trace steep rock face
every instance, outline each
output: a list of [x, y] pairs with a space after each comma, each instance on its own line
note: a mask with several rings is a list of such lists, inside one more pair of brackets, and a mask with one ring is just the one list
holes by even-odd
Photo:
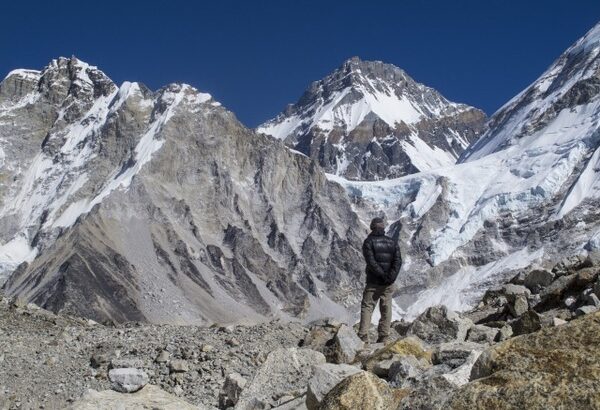
[[506, 279], [517, 270], [532, 264], [558, 260], [564, 256], [597, 249], [600, 215], [596, 203], [600, 189], [598, 175], [600, 152], [600, 88], [595, 86], [600, 76], [600, 24], [567, 50], [537, 81], [516, 97], [489, 120], [490, 128], [463, 156], [457, 165], [386, 181], [374, 182], [354, 182], [338, 177], [330, 177], [344, 185], [365, 218], [377, 213], [386, 215], [406, 257], [400, 283], [405, 297], [396, 298], [406, 314], [413, 317], [428, 306], [443, 303], [455, 310], [465, 309], [487, 288]]
[[483, 132], [486, 115], [481, 111], [463, 104], [452, 103], [433, 89], [418, 83], [397, 67], [377, 61], [369, 62], [353, 57], [324, 79], [313, 83], [296, 104], [290, 106], [278, 116], [258, 127], [257, 131], [284, 140], [286, 144], [316, 160], [327, 172], [353, 180], [376, 180], [392, 178], [453, 164], [464, 149]]
[[285, 148], [281, 143], [248, 130], [208, 95], [185, 85], [172, 84], [154, 93], [139, 83], [126, 83], [117, 88], [101, 71], [77, 60], [60, 58], [40, 72], [20, 71], [10, 73], [0, 86], [0, 141], [4, 156], [0, 221], [2, 274], [8, 277], [3, 290], [9, 295], [18, 295], [54, 310], [81, 314], [99, 320], [146, 320], [156, 322], [198, 323], [255, 320], [275, 316], [297, 316], [308, 319], [326, 310], [344, 317], [346, 308], [356, 304], [361, 272], [359, 245], [365, 229], [352, 210], [341, 187], [329, 181], [312, 161]]

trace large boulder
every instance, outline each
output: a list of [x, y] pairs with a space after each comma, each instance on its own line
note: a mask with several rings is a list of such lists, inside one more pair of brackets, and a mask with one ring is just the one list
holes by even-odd
[[533, 310], [529, 310], [518, 319], [511, 323], [512, 331], [515, 336], [538, 331], [542, 326], [542, 316]]
[[388, 372], [388, 380], [393, 387], [409, 387], [411, 381], [418, 379], [423, 372], [428, 368], [432, 365], [424, 359], [417, 359], [413, 356], [405, 356], [394, 362], [391, 365]]
[[492, 344], [497, 338], [499, 333], [499, 329], [482, 325], [473, 325], [469, 330], [467, 338], [467, 341], [478, 343], [483, 343]]
[[567, 409], [584, 409], [600, 408], [600, 355], [597, 350], [600, 343], [600, 313], [594, 313], [560, 326], [544, 328], [538, 332], [510, 339], [494, 346], [484, 352], [475, 364], [471, 376], [471, 382], [460, 388], [453, 394], [448, 408], [459, 409], [482, 409], [499, 408], [532, 409], [562, 408]]
[[418, 359], [423, 359], [427, 362], [431, 362], [431, 352], [425, 348], [420, 340], [414, 337], [407, 337], [391, 343], [376, 351], [364, 361], [363, 366], [365, 370], [372, 371], [382, 362], [394, 358], [398, 360], [402, 357], [409, 356], [413, 356]]
[[363, 348], [365, 343], [360, 339], [352, 328], [346, 325], [341, 325], [335, 335], [333, 343], [333, 352], [332, 354], [334, 363], [349, 363], [353, 362], [356, 356], [357, 352]]
[[408, 391], [389, 387], [387, 383], [370, 372], [360, 371], [360, 372], [348, 377], [334, 387], [323, 399], [320, 409], [323, 410], [388, 410], [398, 408], [400, 402], [403, 397], [407, 395]]
[[514, 300], [508, 305], [510, 313], [516, 318], [519, 317], [525, 313], [529, 308], [529, 303], [527, 298], [523, 295], [519, 295], [514, 298]]
[[526, 287], [522, 285], [509, 284], [502, 285], [501, 291], [505, 296], [509, 302], [513, 301], [517, 296], [521, 295], [527, 297], [531, 296], [531, 291]]
[[455, 386], [459, 387], [468, 383], [472, 372], [472, 369], [482, 352], [481, 350], [473, 350], [469, 355], [463, 364], [450, 372], [446, 373], [442, 375], [446, 380]]
[[313, 367], [313, 374], [308, 384], [306, 400], [306, 407], [310, 410], [317, 410], [326, 394], [336, 385], [347, 377], [352, 375], [361, 371], [358, 367], [345, 364], [324, 363]]
[[326, 362], [325, 356], [321, 353], [313, 350], [301, 348], [287, 348], [272, 351], [258, 370], [250, 383], [242, 390], [235, 408], [237, 410], [252, 410], [273, 407], [277, 405], [280, 398], [286, 396], [300, 396], [305, 392], [306, 386], [312, 375], [312, 367]]
[[558, 305], [561, 299], [570, 289], [574, 287], [577, 280], [577, 274], [567, 275], [558, 277], [554, 282], [540, 292], [541, 299], [541, 303], [544, 308], [548, 308], [550, 306]]
[[147, 385], [135, 393], [124, 394], [109, 390], [99, 392], [91, 390], [86, 393], [83, 397], [74, 403], [69, 409], [72, 410], [99, 410], [130, 409], [149, 410], [153, 409], [170, 410], [204, 410], [204, 407], [192, 405], [184, 400], [168, 393], [156, 386], [151, 385]]
[[543, 269], [532, 269], [526, 276], [524, 281], [524, 285], [534, 293], [538, 293], [540, 289], [546, 287], [552, 283], [555, 278], [555, 274], [549, 270]]
[[434, 306], [429, 308], [415, 319], [408, 330], [407, 334], [416, 336], [429, 343], [438, 343], [449, 342], [455, 340], [460, 341], [464, 341], [470, 328], [474, 324], [471, 320], [466, 318], [462, 318], [456, 313], [450, 310], [444, 305]]
[[126, 393], [130, 393], [135, 392], [143, 388], [148, 383], [149, 379], [148, 375], [146, 374], [144, 370], [135, 368], [119, 368], [117, 369], [111, 369], [108, 374], [112, 389], [119, 392]]

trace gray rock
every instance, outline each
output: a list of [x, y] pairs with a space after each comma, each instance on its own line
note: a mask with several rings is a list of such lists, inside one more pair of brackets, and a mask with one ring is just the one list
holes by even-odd
[[308, 383], [306, 399], [306, 407], [310, 410], [317, 410], [326, 394], [336, 385], [345, 378], [361, 371], [358, 367], [352, 366], [345, 364], [338, 364], [326, 363], [314, 366], [312, 376]]
[[189, 371], [189, 366], [188, 362], [182, 359], [174, 359], [169, 362], [169, 368], [171, 372], [178, 373], [185, 372]]
[[170, 358], [170, 354], [168, 351], [164, 350], [163, 349], [155, 359], [156, 362], [159, 363], [167, 363]]
[[510, 323], [515, 336], [534, 332], [540, 330], [542, 326], [542, 319], [540, 315], [536, 312], [532, 310], [529, 310], [519, 318]]
[[289, 348], [275, 350], [269, 353], [265, 361], [257, 371], [253, 378], [246, 386], [241, 393], [238, 402], [235, 407], [236, 410], [244, 410], [257, 409], [263, 406], [276, 406], [278, 398], [293, 392], [304, 392], [313, 372], [313, 366], [325, 363], [325, 356], [321, 353], [309, 349]]
[[112, 389], [124, 393], [130, 393], [135, 392], [143, 388], [148, 383], [149, 379], [147, 374], [143, 370], [134, 368], [119, 368], [117, 369], [111, 369], [108, 374]]
[[333, 353], [334, 361], [337, 363], [351, 363], [355, 359], [357, 352], [363, 348], [365, 344], [357, 335], [352, 328], [346, 325], [341, 325], [338, 330], [334, 338]]
[[520, 316], [524, 314], [529, 308], [529, 304], [526, 295], [517, 295], [512, 303], [509, 304], [509, 309], [511, 313], [515, 318]]
[[415, 319], [408, 330], [408, 334], [416, 336], [429, 343], [440, 343], [452, 341], [464, 341], [468, 331], [473, 324], [470, 319], [462, 318], [457, 314], [446, 307], [442, 305], [429, 308]]
[[526, 287], [522, 285], [508, 284], [502, 285], [502, 292], [507, 298], [509, 302], [513, 302], [517, 296], [521, 295], [527, 297], [531, 295], [531, 291]]
[[553, 325], [556, 326], [560, 326], [565, 324], [568, 323], [566, 320], [559, 318], [555, 317], [554, 319], [553, 317]]
[[591, 293], [587, 295], [586, 300], [587, 303], [596, 307], [600, 307], [600, 300], [596, 294], [595, 293]]
[[513, 330], [511, 326], [510, 325], [506, 325], [500, 328], [499, 327], [499, 332], [497, 338], [498, 342], [506, 340], [513, 336]]
[[524, 283], [525, 286], [532, 291], [535, 290], [540, 291], [538, 290], [549, 285], [554, 281], [555, 277], [554, 273], [548, 270], [544, 269], [535, 269], [530, 271], [525, 278]]
[[380, 361], [375, 362], [372, 367], [371, 371], [376, 375], [381, 378], [388, 379], [391, 366], [395, 363], [402, 359], [405, 355], [392, 355], [392, 357], [388, 359], [384, 359]]
[[457, 386], [450, 382], [441, 374], [434, 373], [426, 377], [424, 377], [412, 386], [407, 397], [403, 398], [399, 410], [430, 410], [446, 409], [445, 404]]
[[590, 305], [585, 305], [587, 306], [582, 306], [578, 308], [575, 312], [575, 316], [577, 316], [577, 317], [593, 313], [599, 310], [599, 307]]
[[567, 275], [558, 277], [554, 282], [540, 292], [542, 298], [542, 302], [549, 303], [554, 303], [558, 301], [562, 297], [564, 293], [574, 285], [577, 279], [577, 274]]
[[418, 379], [423, 372], [431, 365], [425, 361], [416, 359], [414, 356], [404, 356], [393, 362], [388, 371], [388, 380], [393, 387], [404, 387], [414, 380]]
[[450, 372], [441, 375], [452, 384], [457, 387], [467, 384], [470, 380], [472, 369], [482, 352], [481, 350], [473, 350], [469, 355], [463, 364]]
[[469, 340], [465, 342], [454, 342], [439, 344], [434, 350], [432, 356], [432, 363], [435, 365], [439, 365], [444, 364], [448, 366], [452, 369], [462, 366], [473, 351], [481, 351], [485, 347], [480, 344]]
[[467, 341], [478, 343], [483, 343], [492, 344], [496, 339], [499, 333], [499, 329], [490, 327], [483, 325], [473, 325], [469, 330], [467, 338]]
[[219, 403], [221, 408], [225, 408], [230, 407], [236, 405], [243, 390], [247, 382], [245, 378], [238, 373], [232, 373], [227, 375], [221, 391], [219, 395]]

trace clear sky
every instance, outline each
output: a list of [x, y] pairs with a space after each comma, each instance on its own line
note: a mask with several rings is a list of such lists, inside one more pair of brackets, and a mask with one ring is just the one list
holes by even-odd
[[351, 56], [391, 63], [404, 69], [415, 79], [439, 90], [449, 99], [477, 106], [490, 114], [531, 82], [573, 42], [600, 20], [600, 0], [542, 0], [336, 1], [279, 0], [275, 1], [154, 1], [101, 0], [91, 1], [13, 1], [2, 1], [0, 33], [0, 79], [13, 68], [43, 68], [53, 57], [73, 55], [102, 69], [116, 82], [141, 81], [154, 90], [172, 82], [185, 82], [213, 95], [250, 127], [276, 115], [289, 102], [295, 102], [311, 81], [322, 78]]

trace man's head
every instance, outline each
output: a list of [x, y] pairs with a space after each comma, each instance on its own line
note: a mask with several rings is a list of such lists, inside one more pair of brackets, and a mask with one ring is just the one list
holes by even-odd
[[379, 217], [375, 217], [377, 218], [373, 218], [370, 224], [370, 228], [372, 231], [379, 230], [385, 230], [385, 224], [383, 219]]

